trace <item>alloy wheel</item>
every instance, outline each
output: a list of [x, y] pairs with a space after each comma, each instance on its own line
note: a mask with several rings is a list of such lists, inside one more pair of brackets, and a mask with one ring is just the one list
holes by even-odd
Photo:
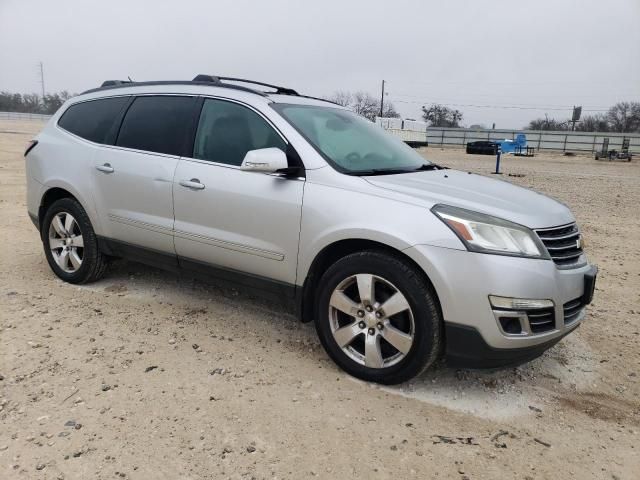
[[54, 216], [50, 224], [48, 235], [49, 245], [53, 259], [60, 268], [67, 273], [75, 273], [81, 267], [84, 253], [84, 246], [82, 233], [76, 220], [69, 212], [60, 212]]
[[404, 359], [412, 347], [415, 333], [415, 324], [412, 310], [407, 300], [397, 287], [387, 280], [379, 276], [363, 273], [350, 276], [338, 284], [332, 293], [329, 302], [329, 319], [332, 334], [337, 344], [347, 356], [361, 365], [371, 368], [385, 368], [396, 364]]

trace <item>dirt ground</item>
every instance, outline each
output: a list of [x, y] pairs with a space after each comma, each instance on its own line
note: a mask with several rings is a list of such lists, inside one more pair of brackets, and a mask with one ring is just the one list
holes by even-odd
[[[334, 366], [322, 349], [311, 324], [299, 324], [287, 308], [223, 285], [209, 284], [131, 263], [116, 262], [101, 282], [81, 287], [60, 282], [50, 271], [25, 207], [24, 146], [41, 123], [0, 122], [0, 425], [0, 478], [77, 479], [350, 478], [535, 479], [639, 479], [640, 399], [640, 163], [600, 163], [586, 156], [567, 157], [545, 153], [532, 158], [504, 157], [502, 179], [544, 192], [571, 206], [584, 232], [589, 258], [601, 268], [596, 296], [582, 327], [540, 358], [519, 368], [490, 372], [455, 370], [442, 365], [399, 387], [383, 388], [352, 379]], [[491, 157], [465, 155], [461, 150], [423, 149], [426, 157], [446, 166], [489, 174], [495, 163]]]

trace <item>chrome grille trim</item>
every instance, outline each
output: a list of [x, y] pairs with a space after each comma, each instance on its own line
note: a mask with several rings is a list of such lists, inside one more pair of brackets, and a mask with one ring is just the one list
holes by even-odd
[[550, 309], [540, 309], [526, 311], [531, 332], [534, 334], [542, 333], [553, 330], [555, 327], [555, 320], [554, 311], [551, 307]]
[[583, 254], [580, 231], [575, 223], [555, 227], [536, 229], [534, 230], [556, 264], [561, 267], [569, 267], [578, 266], [580, 258]]
[[571, 301], [567, 302], [563, 305], [564, 324], [567, 325], [573, 322], [578, 319], [585, 306], [582, 302], [582, 298], [578, 298]]
[[565, 235], [551, 236], [540, 236], [539, 234], [539, 238], [543, 241], [556, 241], [568, 239], [575, 238], [579, 237], [579, 233], [580, 232], [576, 231]]

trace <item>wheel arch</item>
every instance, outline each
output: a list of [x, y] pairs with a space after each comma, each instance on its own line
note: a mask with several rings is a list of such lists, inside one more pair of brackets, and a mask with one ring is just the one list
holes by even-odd
[[360, 238], [349, 238], [335, 241], [327, 245], [318, 252], [311, 263], [302, 286], [299, 290], [298, 299], [298, 313], [300, 320], [304, 323], [312, 321], [314, 314], [315, 296], [319, 279], [330, 266], [340, 259], [350, 254], [365, 251], [381, 251], [397, 258], [411, 265], [425, 280], [434, 292], [438, 308], [442, 314], [439, 298], [436, 289], [427, 274], [414, 260], [400, 249], [378, 241]]
[[47, 184], [41, 197], [38, 209], [38, 226], [40, 231], [42, 232], [42, 223], [47, 209], [56, 201], [63, 198], [70, 198], [78, 202], [86, 212], [95, 230], [97, 231], [97, 225], [95, 213], [90, 207], [91, 207], [79, 194], [72, 186], [62, 183]]
[[65, 198], [70, 198], [78, 201], [77, 197], [67, 190], [63, 188], [59, 187], [53, 187], [46, 190], [42, 196], [39, 207], [38, 212], [38, 218], [39, 228], [42, 232], [42, 223], [44, 219], [46, 212], [52, 204], [58, 200]]

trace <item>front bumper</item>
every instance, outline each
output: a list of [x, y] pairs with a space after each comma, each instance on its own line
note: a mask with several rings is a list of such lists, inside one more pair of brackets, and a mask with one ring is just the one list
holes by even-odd
[[526, 347], [503, 349], [493, 348], [486, 343], [476, 328], [455, 324], [448, 322], [445, 324], [446, 346], [446, 361], [449, 366], [460, 368], [495, 368], [516, 366], [538, 357], [578, 327], [579, 323], [575, 324], [571, 329], [567, 329], [558, 336], [539, 344]]
[[[553, 261], [475, 253], [469, 251], [422, 245], [418, 245], [404, 251], [422, 267], [432, 282], [440, 300], [447, 336], [447, 357], [474, 358], [473, 365], [478, 366], [483, 359], [494, 359], [486, 366], [496, 366], [522, 362], [539, 355], [577, 327], [584, 318], [584, 308], [566, 324], [564, 318], [566, 305], [577, 299], [585, 299], [590, 295], [585, 295], [585, 275], [594, 274], [595, 267], [588, 264], [575, 269], [558, 269]], [[547, 299], [553, 302], [554, 323], [548, 331], [531, 335], [507, 335], [500, 327], [489, 300], [489, 295], [527, 299]]]

